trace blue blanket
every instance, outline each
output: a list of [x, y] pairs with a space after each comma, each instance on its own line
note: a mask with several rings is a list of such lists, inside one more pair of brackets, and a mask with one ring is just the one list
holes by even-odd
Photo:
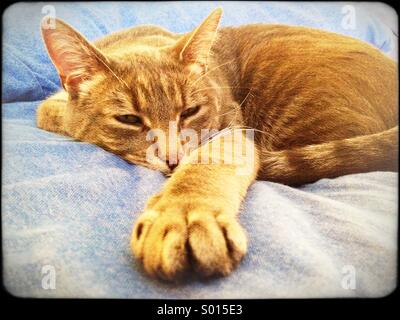
[[[3, 146], [2, 214], [3, 276], [5, 286], [12, 295], [27, 297], [102, 297], [125, 298], [240, 298], [382, 296], [391, 292], [396, 286], [397, 221], [397, 172], [374, 172], [326, 179], [298, 188], [258, 181], [252, 185], [242, 207], [240, 219], [249, 237], [249, 251], [237, 270], [228, 277], [202, 282], [194, 276], [180, 284], [170, 284], [148, 278], [130, 252], [129, 241], [132, 226], [148, 197], [159, 190], [165, 179], [159, 172], [132, 165], [95, 146], [35, 128], [35, 111], [40, 101], [60, 88], [58, 78], [40, 38], [39, 20], [54, 9], [57, 16], [69, 22], [91, 40], [113, 31], [139, 24], [159, 24], [175, 32], [186, 32], [192, 29], [214, 8], [220, 5], [224, 10], [222, 25], [236, 25], [255, 22], [278, 23], [315, 27], [353, 36], [365, 40], [392, 56], [397, 41], [390, 26], [365, 5], [325, 3], [203, 2], [117, 3], [17, 3], [8, 8], [3, 16], [3, 102], [2, 106]], [[54, 271], [55, 287], [46, 285], [50, 271]], [[381, 5], [387, 15], [397, 15], [391, 8]], [[355, 15], [355, 24], [348, 20], [353, 7]]]

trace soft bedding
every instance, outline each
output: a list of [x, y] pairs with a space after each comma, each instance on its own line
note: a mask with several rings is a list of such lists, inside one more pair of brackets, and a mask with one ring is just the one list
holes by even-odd
[[[75, 27], [91, 40], [113, 31], [140, 24], [159, 24], [175, 32], [188, 32], [217, 5], [224, 8], [223, 26], [259, 22], [310, 26], [353, 36], [369, 42], [392, 57], [396, 56], [396, 24], [388, 23], [397, 19], [395, 11], [382, 3], [377, 11], [375, 5], [345, 3], [189, 2], [138, 2], [114, 3], [17, 3], [8, 8], [3, 15], [2, 139], [3, 147], [2, 205], [3, 281], [9, 293], [22, 297], [96, 297], [119, 298], [274, 298], [297, 297], [342, 297], [347, 296], [380, 297], [388, 294], [396, 288], [398, 204], [397, 192], [398, 174], [393, 172], [374, 172], [326, 179], [298, 188], [262, 181], [253, 184], [243, 204], [240, 219], [249, 237], [249, 251], [237, 270], [227, 277], [203, 281], [194, 276], [178, 284], [170, 284], [148, 278], [130, 252], [129, 241], [132, 226], [148, 197], [159, 190], [165, 179], [161, 173], [127, 163], [116, 156], [97, 147], [38, 129], [35, 125], [35, 111], [40, 101], [60, 88], [58, 78], [40, 39], [39, 22], [44, 15], [52, 12]], [[46, 286], [43, 282], [49, 268], [55, 272], [55, 286]], [[355, 25], [347, 23], [342, 19], [355, 8]], [[382, 19], [383, 11], [388, 19]]]

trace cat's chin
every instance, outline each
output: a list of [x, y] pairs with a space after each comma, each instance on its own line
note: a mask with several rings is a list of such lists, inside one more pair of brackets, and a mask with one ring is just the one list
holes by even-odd
[[170, 177], [172, 175], [173, 171], [161, 160], [157, 158], [156, 158], [150, 162], [141, 160], [134, 157], [134, 156], [127, 155], [123, 157], [124, 160], [131, 164], [138, 165], [145, 167], [152, 170], [158, 171], [165, 175], [166, 177]]

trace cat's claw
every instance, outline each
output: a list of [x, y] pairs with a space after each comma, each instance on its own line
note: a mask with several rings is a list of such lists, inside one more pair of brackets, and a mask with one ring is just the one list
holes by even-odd
[[188, 259], [185, 246], [186, 240], [186, 228], [184, 219], [177, 215], [173, 215], [161, 214], [153, 210], [149, 210], [142, 214], [134, 228], [131, 241], [131, 246], [135, 256], [141, 260], [147, 273], [154, 276], [169, 280], [176, 278], [188, 267]]
[[157, 205], [152, 209], [146, 210], [140, 217], [133, 230], [131, 244], [132, 249], [136, 257], [142, 261], [145, 271], [149, 274], [163, 279], [172, 280], [177, 278], [192, 265], [195, 270], [203, 276], [228, 275], [240, 261], [247, 249], [247, 241], [244, 231], [233, 215], [209, 208], [190, 206], [183, 204], [178, 207], [176, 203], [170, 202], [170, 206], [160, 210]]

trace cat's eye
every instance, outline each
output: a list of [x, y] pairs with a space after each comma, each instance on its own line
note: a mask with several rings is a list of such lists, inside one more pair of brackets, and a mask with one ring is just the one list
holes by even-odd
[[200, 110], [200, 106], [197, 105], [197, 106], [192, 107], [188, 108], [181, 113], [180, 117], [183, 119], [190, 117], [194, 115]]
[[130, 114], [126, 114], [128, 115], [120, 115], [115, 117], [117, 120], [123, 123], [133, 125], [139, 126], [143, 124], [142, 119], [138, 116]]

